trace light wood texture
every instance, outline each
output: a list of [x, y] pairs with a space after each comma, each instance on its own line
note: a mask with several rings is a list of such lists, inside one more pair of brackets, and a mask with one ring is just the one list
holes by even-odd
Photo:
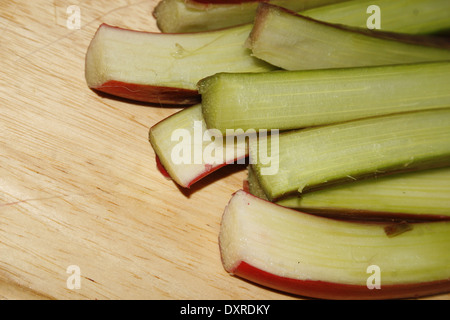
[[[102, 1], [28, 0], [0, 2], [0, 80], [0, 298], [12, 299], [284, 299], [288, 296], [258, 287], [228, 275], [222, 268], [217, 241], [221, 214], [232, 193], [241, 187], [245, 174], [242, 167], [227, 168], [198, 184], [190, 192], [180, 190], [173, 182], [166, 179], [156, 170], [154, 153], [148, 141], [148, 131], [150, 126], [180, 109], [135, 104], [99, 96], [87, 87], [84, 77], [84, 58], [88, 45], [101, 22], [139, 30], [158, 31], [152, 12], [157, 1]], [[67, 29], [67, 8], [76, 4], [81, 10], [81, 30]], [[72, 265], [79, 266], [81, 274], [81, 288], [72, 290], [67, 287], [67, 268]]]
[[[139, 30], [158, 31], [151, 13], [158, 0], [77, 1], [73, 0], [0, 1], [0, 134], [0, 299], [296, 299], [291, 296], [262, 288], [229, 275], [222, 269], [217, 242], [221, 214], [232, 193], [241, 188], [245, 173], [244, 168], [232, 165], [205, 179], [188, 192], [180, 189], [156, 170], [154, 153], [147, 139], [150, 126], [180, 109], [131, 103], [99, 96], [87, 88], [84, 77], [84, 58], [88, 45], [101, 22]], [[69, 30], [66, 25], [68, 16], [66, 8], [76, 4], [81, 10], [81, 30]], [[67, 267], [77, 265], [81, 273], [81, 289], [69, 289]]]

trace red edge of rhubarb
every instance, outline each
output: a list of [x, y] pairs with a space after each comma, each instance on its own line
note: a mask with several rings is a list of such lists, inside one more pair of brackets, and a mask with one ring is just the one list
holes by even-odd
[[[205, 171], [204, 171], [186, 184], [186, 185], [181, 187], [183, 187], [189, 189], [193, 184], [201, 180], [213, 172], [214, 172], [228, 164], [224, 163], [216, 166], [209, 165], [205, 165]], [[156, 164], [157, 168], [164, 177], [174, 180], [168, 172], [164, 167], [160, 160], [160, 159], [156, 154], [155, 156]]]
[[169, 87], [148, 85], [129, 83], [114, 80], [110, 80], [98, 86], [91, 88], [101, 92], [128, 99], [143, 102], [163, 104], [169, 104], [192, 105], [200, 102], [200, 96], [197, 90], [185, 89], [173, 87]]
[[[190, 181], [184, 186], [181, 187], [187, 188], [189, 189], [193, 184], [201, 180], [213, 172], [227, 165], [238, 162], [240, 160], [241, 160], [248, 157], [246, 156], [242, 157], [237, 157], [230, 162], [223, 163], [215, 165], [216, 166], [210, 165], [205, 165], [205, 170], [200, 174]], [[159, 171], [160, 171], [162, 175], [173, 180], [174, 180], [170, 175], [163, 165], [158, 155], [156, 154], [155, 153], [155, 158], [157, 167]], [[168, 118], [165, 118], [153, 126], [152, 128], [155, 126], [159, 123], [167, 119]], [[179, 112], [183, 112], [181, 110], [168, 117], [170, 117]]]
[[157, 168], [160, 172], [161, 174], [167, 178], [171, 178], [170, 174], [167, 171], [162, 164], [158, 155], [155, 155], [156, 164]]
[[212, 165], [205, 165], [205, 171], [203, 171], [203, 172], [188, 183], [187, 188], [189, 188], [195, 183], [201, 180], [212, 173], [225, 166], [228, 165], [235, 163], [240, 160], [245, 158], [247, 157], [239, 157], [241, 158], [237, 158], [233, 159], [233, 162], [227, 163], [222, 163], [214, 166]]
[[375, 299], [379, 300], [390, 299], [417, 298], [450, 292], [450, 279], [437, 281], [411, 284], [381, 285], [381, 289], [370, 289], [366, 286], [334, 283], [319, 281], [292, 279], [275, 275], [255, 267], [242, 260], [233, 270], [229, 271], [236, 276], [273, 289], [300, 296], [322, 299], [337, 300], [364, 300]]
[[250, 187], [249, 182], [246, 178], [243, 182], [243, 185], [242, 190], [248, 193], [250, 193]]
[[[192, 185], [201, 180], [212, 173], [229, 164], [227, 163], [223, 163], [216, 166], [209, 165], [205, 165], [205, 170], [200, 174], [193, 179], [189, 181], [186, 185], [182, 186], [183, 187], [189, 189]], [[174, 180], [167, 171], [162, 164], [158, 156], [155, 156], [157, 168], [164, 177]], [[240, 159], [241, 158], [237, 158], [236, 161]]]
[[[187, 89], [172, 87], [149, 85], [130, 83], [113, 80], [109, 80], [98, 86], [91, 86], [91, 89], [118, 97], [141, 102], [163, 104], [192, 105], [200, 102], [201, 98], [197, 90]], [[96, 32], [94, 38], [102, 27], [113, 28], [124, 30], [129, 30], [125, 28], [110, 25], [105, 23], [101, 23]], [[163, 35], [162, 33], [136, 30], [130, 30], [134, 32], [147, 33]]]
[[[189, 188], [196, 182], [200, 180], [208, 175], [213, 172], [226, 165], [225, 163], [217, 166], [207, 165], [205, 167], [205, 171], [201, 174], [193, 179], [193, 180], [189, 181], [187, 185], [181, 187]], [[174, 180], [165, 168], [161, 162], [159, 156], [155, 155], [156, 165], [159, 172], [166, 178]]]
[[[210, 174], [229, 164], [235, 163], [247, 157], [247, 156], [244, 157], [239, 157], [232, 160], [234, 161], [227, 163], [222, 163], [214, 166], [212, 165], [205, 165], [205, 170], [200, 174], [190, 181], [184, 186], [181, 186], [188, 189], [195, 183], [201, 180]], [[156, 153], [155, 155], [155, 159], [157, 168], [164, 177], [174, 180], [171, 176], [169, 172], [166, 170], [159, 157]]]
[[[238, 277], [262, 286], [282, 292], [297, 295], [295, 296], [332, 300], [375, 300], [398, 299], [416, 298], [446, 293], [450, 292], [450, 278], [436, 281], [419, 283], [388, 285], [381, 285], [380, 289], [370, 289], [366, 286], [327, 282], [316, 280], [305, 280], [295, 279], [279, 276], [257, 268], [246, 262], [241, 260], [231, 269], [226, 271], [231, 274]], [[251, 196], [278, 206], [282, 206], [257, 197], [248, 192], [244, 188], [233, 193], [233, 197], [238, 192], [244, 192]], [[335, 219], [330, 217], [322, 217], [325, 219]], [[304, 214], [310, 214], [312, 213], [302, 212]]]
[[[214, 172], [227, 165], [234, 164], [232, 163], [237, 163], [241, 160], [247, 158], [247, 156], [242, 156], [244, 157], [237, 157], [230, 162], [226, 162], [215, 165], [205, 165], [205, 170], [193, 179], [186, 184], [186, 185], [181, 187], [189, 189], [193, 184], [201, 180], [210, 174]], [[159, 157], [155, 152], [155, 156], [156, 166], [159, 172], [165, 177], [174, 180], [170, 175], [170, 174], [166, 169], [162, 163], [160, 158]], [[164, 119], [159, 122], [166, 120]], [[180, 112], [182, 111], [177, 111]]]

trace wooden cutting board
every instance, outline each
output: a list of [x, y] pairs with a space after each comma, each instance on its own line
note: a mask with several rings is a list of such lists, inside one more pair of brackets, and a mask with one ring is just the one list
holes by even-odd
[[[0, 298], [7, 299], [296, 299], [291, 296], [268, 290], [228, 275], [222, 268], [217, 241], [221, 216], [232, 193], [241, 188], [245, 174], [244, 167], [230, 166], [212, 175], [188, 191], [180, 189], [156, 170], [154, 153], [147, 139], [149, 127], [180, 109], [131, 103], [99, 96], [87, 88], [84, 77], [84, 57], [91, 39], [101, 22], [137, 30], [158, 31], [151, 11], [159, 0], [88, 0], [82, 1], [70, 0], [0, 1], [0, 134]], [[72, 4], [80, 9], [80, 29], [70, 18], [73, 11], [66, 11]], [[433, 298], [448, 299], [450, 294]]]

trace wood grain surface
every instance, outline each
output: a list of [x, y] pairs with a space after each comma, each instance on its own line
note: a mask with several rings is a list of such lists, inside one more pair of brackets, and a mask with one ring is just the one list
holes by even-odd
[[[187, 191], [179, 189], [173, 182], [164, 178], [156, 169], [154, 153], [148, 141], [148, 131], [151, 126], [180, 109], [134, 103], [98, 95], [87, 88], [84, 76], [84, 57], [91, 39], [101, 23], [139, 30], [158, 31], [151, 13], [158, 0], [84, 0], [9, 0], [0, 2], [0, 134], [0, 299], [293, 299], [297, 298], [257, 286], [229, 275], [223, 270], [218, 249], [218, 234], [222, 212], [233, 192], [241, 188], [245, 174], [244, 167], [230, 166], [210, 176]], [[81, 21], [80, 29], [69, 29], [66, 23], [69, 16], [66, 10], [71, 4], [80, 7]], [[70, 266], [78, 267], [81, 275], [80, 288], [71, 288], [68, 284]], [[447, 299], [449, 294], [432, 298]]]

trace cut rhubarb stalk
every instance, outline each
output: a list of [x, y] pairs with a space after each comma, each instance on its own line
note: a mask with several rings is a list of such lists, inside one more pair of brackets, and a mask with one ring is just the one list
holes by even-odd
[[[222, 218], [219, 240], [222, 262], [225, 270], [234, 275], [264, 286], [305, 297], [325, 299], [387, 299], [410, 298], [450, 292], [450, 222], [446, 221], [411, 224], [406, 228], [398, 229], [379, 223], [361, 223], [336, 220], [312, 215], [279, 206], [251, 195], [243, 191], [239, 191], [234, 194], [226, 208]], [[394, 230], [394, 234], [389, 234], [389, 230]]]
[[220, 73], [201, 80], [198, 86], [202, 99], [203, 114], [208, 127], [220, 129], [224, 134], [227, 129], [272, 129], [287, 130], [346, 121], [362, 118], [409, 111], [450, 107], [450, 62], [434, 62], [402, 65], [318, 70], [268, 72], [249, 74]]
[[166, 104], [193, 104], [199, 102], [199, 97], [196, 86], [197, 82], [204, 77], [220, 72], [259, 72], [273, 70], [274, 67], [249, 55], [249, 50], [242, 46], [249, 33], [248, 27], [237, 27], [219, 31], [190, 34], [166, 34], [145, 32], [123, 29], [102, 24], [97, 31], [87, 51], [85, 73], [88, 86], [99, 91], [129, 99], [146, 102]]
[[[275, 147], [271, 145], [272, 139], [261, 138], [250, 143], [249, 152], [251, 164], [266, 195], [272, 201], [292, 193], [310, 191], [326, 185], [352, 181], [368, 177], [435, 167], [442, 167], [450, 165], [450, 108], [445, 109], [422, 111], [364, 119], [338, 124], [281, 133]], [[261, 148], [271, 150], [270, 161], [259, 161], [258, 157], [261, 153]]]
[[[410, 34], [431, 34], [447, 32], [450, 27], [450, 19], [448, 19], [448, 13], [450, 9], [450, 3], [445, 0], [432, 0], [428, 1], [418, 0], [363, 0], [353, 1], [331, 0], [312, 1], [296, 0], [283, 0], [279, 1], [263, 1], [286, 8], [317, 20], [350, 26], [363, 28], [367, 28], [367, 21], [370, 15], [366, 13], [368, 8], [373, 5], [377, 5], [382, 11], [381, 31], [398, 32]], [[161, 31], [168, 33], [196, 32], [217, 29], [245, 23], [253, 22], [257, 5], [260, 1], [238, 1], [162, 0], [155, 9], [154, 14]]]
[[[247, 43], [254, 56], [286, 70], [299, 70], [380, 65], [410, 63], [444, 60], [450, 59], [450, 49], [442, 47], [420, 44], [426, 38], [419, 36], [389, 35], [366, 31], [344, 28], [338, 25], [321, 22], [294, 13], [283, 8], [266, 4], [260, 4], [253, 28]], [[448, 42], [439, 41], [441, 45], [448, 45]]]
[[301, 12], [302, 15], [310, 17], [314, 19], [331, 23], [363, 28], [367, 28], [367, 22], [369, 18], [374, 12], [370, 11], [366, 13], [370, 6], [377, 5], [380, 9], [380, 30], [387, 32], [393, 32], [409, 34], [438, 34], [450, 31], [450, 21], [449, 17], [450, 7], [450, 2], [446, 0], [398, 0], [394, 1], [390, 0], [359, 0], [357, 1], [346, 1], [341, 3], [331, 4], [324, 7], [313, 8]]
[[214, 130], [207, 130], [201, 111], [201, 105], [196, 105], [184, 109], [165, 119], [152, 127], [149, 132], [149, 140], [155, 152], [158, 168], [165, 176], [169, 175], [180, 187], [189, 188], [194, 183], [211, 173], [228, 164], [244, 162], [248, 152], [248, 140], [243, 143], [227, 143], [227, 139], [222, 137], [220, 134], [215, 135]]
[[[334, 186], [313, 192], [305, 193], [299, 196], [292, 196], [275, 202], [280, 205], [310, 213], [342, 218], [385, 220], [405, 220], [409, 221], [430, 220], [450, 220], [450, 167], [436, 169], [422, 170], [415, 172], [396, 174]], [[263, 199], [267, 199], [251, 167], [248, 168], [248, 189], [250, 193]]]
[[[162, 32], [169, 33], [177, 33], [194, 32], [212, 30], [234, 26], [253, 22], [258, 4], [263, 1], [259, 0], [219, 1], [209, 0], [205, 1], [199, 0], [162, 0], [155, 8], [153, 13], [156, 19], [158, 26]], [[314, 1], [304, 0], [264, 0], [264, 1], [287, 8], [295, 11], [299, 11], [339, 2], [344, 0], [318, 0]]]

